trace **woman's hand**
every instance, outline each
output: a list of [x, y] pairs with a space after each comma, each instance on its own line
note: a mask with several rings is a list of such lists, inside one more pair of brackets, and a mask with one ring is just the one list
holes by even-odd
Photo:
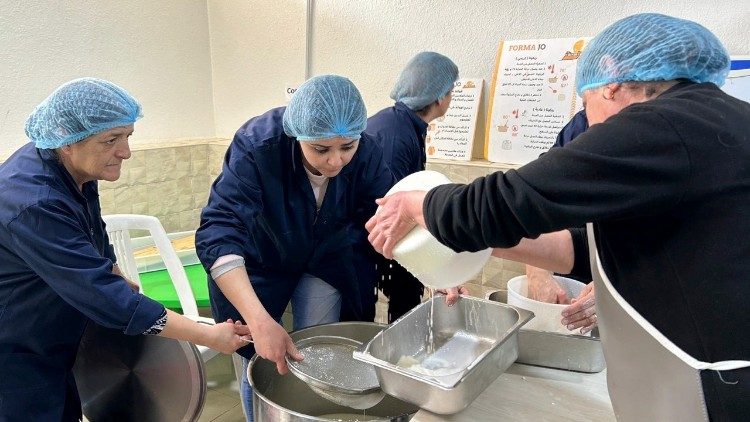
[[251, 324], [251, 331], [256, 353], [262, 357], [275, 363], [279, 374], [283, 375], [288, 372], [288, 367], [285, 358], [288, 354], [295, 361], [303, 360], [303, 356], [296, 348], [291, 338], [283, 327], [269, 316], [269, 317]]
[[594, 283], [590, 282], [584, 289], [579, 296], [571, 301], [571, 305], [565, 308], [562, 312], [562, 324], [572, 331], [581, 327], [580, 333], [585, 334], [591, 331], [597, 324], [597, 318], [595, 304]]
[[377, 199], [376, 202], [380, 207], [374, 216], [367, 221], [365, 228], [370, 232], [368, 239], [375, 249], [389, 259], [393, 259], [393, 248], [402, 238], [418, 224], [424, 225], [424, 218], [422, 212], [422, 206], [426, 192], [422, 191], [410, 191], [396, 193], [384, 198]]
[[560, 286], [554, 278], [552, 272], [539, 268], [533, 266], [527, 265], [526, 270], [528, 293], [528, 298], [542, 302], [557, 304], [571, 304], [570, 300], [567, 296], [567, 292]]
[[213, 325], [208, 328], [209, 332], [208, 339], [206, 346], [226, 354], [231, 354], [239, 348], [248, 344], [242, 337], [250, 334], [249, 327], [238, 321], [235, 323], [230, 319], [225, 322]]
[[468, 289], [463, 285], [459, 285], [459, 286], [447, 289], [438, 289], [437, 291], [438, 293], [446, 295], [445, 302], [448, 306], [453, 306], [459, 299], [460, 295], [464, 295], [468, 294]]

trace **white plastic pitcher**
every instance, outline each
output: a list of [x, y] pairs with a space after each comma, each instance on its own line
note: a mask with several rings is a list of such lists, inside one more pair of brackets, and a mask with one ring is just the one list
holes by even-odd
[[[469, 280], [478, 274], [489, 259], [491, 252], [490, 248], [477, 252], [455, 252], [441, 243], [427, 230], [421, 227], [417, 226], [395, 245], [393, 252], [394, 259], [426, 286], [439, 289], [455, 287]], [[441, 173], [427, 170], [414, 173], [401, 180], [388, 191], [387, 196], [397, 192], [419, 190], [425, 191], [440, 185], [451, 183], [450, 179]]]

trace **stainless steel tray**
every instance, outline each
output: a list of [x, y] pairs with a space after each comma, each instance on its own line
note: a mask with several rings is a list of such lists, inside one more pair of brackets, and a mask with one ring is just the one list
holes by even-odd
[[[606, 367], [604, 357], [597, 329], [593, 329], [591, 337], [572, 334], [564, 334], [531, 330], [520, 328], [518, 335], [518, 358], [515, 362], [566, 370], [589, 373], [601, 372]], [[507, 302], [507, 290], [499, 290], [487, 294], [487, 300], [503, 303]]]
[[[422, 303], [378, 334], [368, 343], [362, 352], [354, 352], [354, 358], [374, 365], [382, 390], [389, 394], [438, 414], [451, 414], [463, 410], [503, 372], [515, 361], [518, 355], [516, 334], [521, 326], [533, 317], [533, 313], [496, 302], [472, 297], [463, 297], [451, 307], [447, 306], [442, 295]], [[425, 374], [397, 365], [403, 357], [438, 356], [444, 357], [448, 354], [455, 354], [456, 372], [437, 376]], [[435, 341], [434, 353], [427, 353], [430, 335], [429, 322], [432, 313], [432, 331]]]

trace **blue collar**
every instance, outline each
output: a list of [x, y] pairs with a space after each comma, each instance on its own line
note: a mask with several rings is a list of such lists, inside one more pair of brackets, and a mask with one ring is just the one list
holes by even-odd
[[97, 195], [97, 181], [93, 181], [87, 182], [82, 185], [82, 191], [79, 191], [77, 184], [72, 176], [61, 162], [53, 149], [41, 149], [37, 148], [36, 150], [38, 155], [43, 162], [59, 175], [61, 182], [71, 191], [73, 195], [81, 199], [88, 200], [92, 198], [92, 195]]
[[426, 122], [412, 110], [403, 103], [401, 102], [396, 102], [394, 106], [396, 110], [407, 114], [409, 117], [414, 127], [416, 132], [423, 138], [426, 134], [428, 123]]

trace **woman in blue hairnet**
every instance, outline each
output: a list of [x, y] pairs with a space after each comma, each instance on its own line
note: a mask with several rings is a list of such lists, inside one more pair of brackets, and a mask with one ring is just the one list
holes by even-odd
[[0, 166], [0, 325], [0, 421], [77, 421], [81, 419], [81, 406], [72, 370], [81, 337], [88, 321], [131, 334], [159, 335], [199, 343], [230, 354], [244, 343], [239, 336], [248, 334], [248, 328], [228, 322], [211, 326], [195, 323], [133, 290], [120, 273], [102, 221], [97, 188], [97, 180], [116, 181], [119, 177], [123, 161], [130, 157], [128, 139], [140, 114], [140, 105], [123, 89], [109, 82], [92, 78], [82, 78], [62, 85], [37, 107], [26, 122], [26, 132], [32, 142], [22, 147]]
[[[291, 339], [279, 322], [291, 300], [295, 330], [313, 325], [338, 321], [342, 305], [347, 306], [355, 319], [362, 314], [361, 293], [355, 272], [352, 244], [357, 240], [354, 231], [360, 231], [365, 240], [364, 224], [375, 211], [375, 199], [384, 195], [393, 183], [393, 177], [382, 160], [382, 152], [376, 143], [365, 134], [366, 110], [358, 89], [347, 78], [325, 74], [308, 80], [296, 91], [287, 107], [275, 108], [246, 122], [237, 132], [227, 152], [222, 172], [214, 183], [196, 235], [196, 245], [199, 258], [209, 273], [209, 290], [214, 316], [244, 320], [249, 325], [254, 344], [238, 351], [246, 364], [255, 353], [276, 363], [279, 373], [287, 373], [286, 356], [302, 359]], [[252, 394], [245, 375], [241, 388], [248, 419], [252, 419]]]
[[[398, 181], [411, 174], [425, 169], [426, 159], [425, 140], [428, 123], [437, 118], [445, 115], [451, 102], [452, 89], [458, 78], [458, 69], [451, 59], [438, 53], [426, 51], [417, 54], [408, 62], [400, 74], [389, 96], [396, 102], [392, 107], [385, 108], [368, 119], [366, 133], [378, 141], [383, 150], [383, 158]], [[388, 321], [393, 322], [422, 301], [423, 286], [417, 279], [395, 261], [376, 258], [379, 276], [379, 284], [385, 295], [389, 298], [388, 313]]]
[[[378, 202], [384, 207], [367, 225], [373, 245], [390, 257], [393, 245], [417, 222], [456, 251], [476, 251], [488, 247], [515, 248], [498, 252], [560, 273], [589, 273], [585, 233], [565, 230], [531, 240], [543, 234], [593, 221], [597, 249], [605, 273], [624, 300], [677, 347], [696, 360], [714, 364], [699, 373], [704, 397], [683, 397], [703, 409], [712, 420], [749, 420], [750, 412], [750, 312], [746, 312], [750, 297], [750, 211], [750, 105], [720, 91], [731, 64], [726, 49], [710, 31], [694, 22], [657, 14], [638, 14], [620, 20], [599, 33], [584, 50], [578, 63], [577, 90], [583, 98], [590, 128], [564, 148], [556, 148], [516, 171], [498, 172], [465, 185], [444, 185], [425, 192], [400, 193]], [[660, 402], [652, 405], [614, 401], [615, 408], [630, 405], [632, 411], [656, 411], [685, 404]], [[656, 375], [661, 368], [657, 365], [652, 378], [641, 381], [643, 391], [657, 391], [661, 379], [669, 378], [669, 374]], [[575, 319], [596, 317], [584, 315], [567, 315], [565, 323]], [[530, 244], [553, 247], [523, 251]], [[618, 379], [610, 379], [610, 386], [617, 386]], [[608, 335], [624, 335], [618, 330]]]

